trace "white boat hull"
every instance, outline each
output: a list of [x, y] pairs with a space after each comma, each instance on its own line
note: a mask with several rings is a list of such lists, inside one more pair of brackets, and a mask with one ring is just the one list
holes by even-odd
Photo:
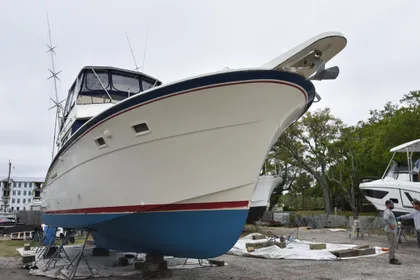
[[[103, 236], [114, 239], [112, 249], [126, 249], [122, 243], [114, 242], [121, 235], [113, 236], [110, 230], [112, 224], [95, 227], [120, 215], [135, 213], [194, 211], [212, 210], [211, 216], [218, 211], [232, 210], [239, 214], [233, 220], [221, 212], [219, 218], [214, 218], [215, 223], [231, 225], [232, 229], [218, 230], [220, 234], [228, 237], [211, 251], [207, 248], [200, 251], [198, 243], [189, 242], [192, 249], [180, 251], [181, 240], [173, 240], [177, 248], [167, 245], [164, 254], [195, 257], [208, 257], [222, 254], [231, 248], [239, 235], [245, 220], [261, 167], [269, 150], [281, 133], [305, 111], [313, 100], [314, 90], [312, 83], [295, 74], [264, 70], [257, 70], [254, 78], [218, 83], [212, 81], [218, 77], [245, 75], [254, 77], [252, 71], [228, 72], [198, 79], [210, 79], [213, 84], [170, 93], [142, 103], [132, 101], [143, 97], [132, 97], [103, 112], [93, 120], [95, 125], [87, 123], [81, 128], [92, 125], [82, 133], [77, 132], [63, 148], [49, 170], [42, 196], [44, 222], [49, 225], [73, 228], [94, 228]], [[147, 235], [142, 243], [136, 239], [132, 241], [136, 250], [147, 251], [158, 250], [151, 245], [151, 237]], [[136, 136], [131, 126], [146, 122], [150, 132]], [[95, 141], [100, 136], [106, 141], [106, 146], [99, 149]], [[198, 221], [185, 219], [185, 226], [194, 231], [192, 224]], [[148, 92], [150, 93], [164, 91], [164, 86]], [[126, 106], [126, 102], [132, 102], [134, 106]], [[174, 84], [166, 86], [174, 88]], [[206, 226], [211, 224], [208, 220]]]
[[271, 195], [275, 188], [282, 179], [280, 177], [276, 177], [271, 175], [263, 175], [259, 177], [251, 202], [250, 207], [246, 223], [248, 224], [252, 224], [261, 219], [264, 214], [269, 207]]
[[359, 186], [368, 201], [371, 202], [378, 211], [382, 211], [386, 209], [385, 202], [388, 200], [392, 200], [394, 204], [394, 212], [396, 216], [409, 213], [415, 211], [411, 203], [413, 199], [420, 200], [420, 183], [416, 182], [404, 181], [396, 180], [388, 177], [370, 182], [362, 183]]
[[263, 175], [258, 178], [258, 180], [255, 191], [252, 198], [250, 207], [268, 207], [269, 205], [269, 200], [271, 195], [275, 188], [281, 180], [281, 178], [270, 175]]

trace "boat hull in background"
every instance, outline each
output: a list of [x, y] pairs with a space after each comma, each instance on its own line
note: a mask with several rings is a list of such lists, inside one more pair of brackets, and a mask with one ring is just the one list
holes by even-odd
[[414, 199], [420, 200], [420, 183], [416, 182], [394, 180], [393, 178], [386, 177], [385, 179], [381, 179], [369, 182], [361, 183], [359, 186], [365, 197], [378, 211], [382, 211], [386, 209], [385, 202], [388, 200], [392, 200], [394, 204], [393, 212], [396, 217], [413, 212], [415, 210], [412, 205], [413, 198]]
[[246, 222], [248, 224], [252, 224], [261, 219], [269, 206], [271, 194], [273, 193], [275, 187], [281, 182], [281, 178], [276, 176], [268, 175], [264, 175], [259, 177], [256, 188], [251, 201], [250, 208]]

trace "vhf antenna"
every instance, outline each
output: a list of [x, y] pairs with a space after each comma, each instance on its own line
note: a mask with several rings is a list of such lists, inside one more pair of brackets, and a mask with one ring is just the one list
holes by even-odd
[[137, 65], [135, 57], [131, 46], [129, 38], [127, 32], [126, 35], [130, 49], [134, 62], [135, 66], [135, 69], [134, 70], [138, 71], [138, 69], [142, 68], [137, 66], [139, 65]]
[[53, 78], [54, 84], [55, 95], [55, 99], [54, 101], [51, 97], [50, 99], [54, 104], [55, 105], [48, 110], [50, 110], [54, 108], [56, 108], [56, 114], [54, 128], [53, 144], [52, 153], [52, 159], [54, 158], [55, 148], [56, 143], [57, 123], [60, 117], [60, 115], [61, 103], [65, 101], [65, 100], [59, 102], [58, 95], [57, 84], [57, 80], [60, 80], [57, 75], [63, 71], [59, 71], [57, 73], [55, 69], [54, 56], [55, 52], [54, 49], [58, 46], [53, 46], [51, 37], [51, 33], [48, 15], [48, 12], [47, 15], [47, 19], [49, 38], [49, 44], [47, 44], [48, 50], [46, 53], [50, 52], [52, 65], [52, 69], [53, 70], [49, 69], [51, 76], [47, 79], [49, 79]]
[[137, 64], [134, 53], [133, 52], [131, 44], [127, 32], [126, 35], [130, 49], [133, 59], [135, 65], [135, 69], [133, 70], [138, 71], [139, 69], [143, 69], [142, 71], [144, 72], [145, 65], [145, 61], [146, 55], [147, 45], [149, 29], [147, 31], [146, 38], [144, 54], [143, 61], [143, 65], [139, 67]]

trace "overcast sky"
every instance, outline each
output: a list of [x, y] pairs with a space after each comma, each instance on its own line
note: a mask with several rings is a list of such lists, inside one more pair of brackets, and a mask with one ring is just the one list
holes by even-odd
[[57, 44], [56, 69], [61, 70], [59, 87], [60, 97], [64, 100], [67, 91], [82, 66], [89, 65], [109, 65], [132, 69], [134, 65], [126, 37], [128, 33], [138, 64], [142, 65], [146, 34], [149, 28], [148, 44], [145, 65], [145, 72], [160, 79], [165, 83], [190, 76], [230, 68], [257, 67], [319, 33], [329, 31], [340, 31], [348, 38], [348, 46], [330, 63], [340, 67], [340, 75], [336, 81], [314, 82], [323, 99], [311, 109], [330, 106], [333, 113], [350, 125], [368, 117], [369, 109], [381, 108], [387, 101], [397, 102], [403, 94], [420, 88], [420, 19], [418, 15], [420, 8], [420, 1], [365, 1], [311, 1], [246, 1], [242, 0], [234, 1], [93, 1], [38, 1], [4, 1], [0, 10], [0, 91], [1, 99], [0, 122], [0, 175], [7, 174], [7, 162], [10, 157], [15, 167], [13, 174], [17, 176], [44, 176], [51, 160], [54, 111], [47, 109], [52, 105], [49, 99], [54, 93], [52, 80], [47, 80], [51, 63], [47, 50], [48, 34], [46, 15], [48, 11], [51, 27], [53, 44]]

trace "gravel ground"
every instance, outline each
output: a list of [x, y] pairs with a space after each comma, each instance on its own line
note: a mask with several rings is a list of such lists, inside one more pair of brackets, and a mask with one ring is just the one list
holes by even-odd
[[[225, 279], [240, 280], [275, 279], [315, 279], [319, 280], [340, 279], [381, 279], [385, 278], [392, 279], [418, 279], [420, 272], [420, 250], [417, 246], [415, 239], [408, 237], [409, 245], [404, 240], [397, 250], [397, 258], [404, 264], [397, 266], [388, 264], [388, 255], [386, 254], [380, 256], [353, 260], [333, 261], [312, 261], [290, 260], [273, 260], [225, 255], [218, 258], [230, 264], [224, 267], [201, 268], [186, 270], [175, 270], [171, 279], [175, 280], [182, 279], [204, 279], [208, 280]], [[326, 229], [321, 230], [299, 230], [298, 235], [299, 239], [312, 240], [314, 237], [317, 242], [368, 244], [372, 246], [386, 246], [386, 236], [374, 235], [363, 240], [361, 238], [350, 240], [347, 232], [331, 232]], [[0, 258], [0, 280], [23, 280], [46, 279], [41, 277], [30, 276], [28, 270], [23, 269], [19, 258]], [[266, 230], [270, 230], [277, 234], [286, 235], [294, 229], [274, 228], [262, 228]], [[134, 276], [117, 278], [111, 277], [102, 279], [114, 280], [121, 279], [142, 279], [138, 274]]]

